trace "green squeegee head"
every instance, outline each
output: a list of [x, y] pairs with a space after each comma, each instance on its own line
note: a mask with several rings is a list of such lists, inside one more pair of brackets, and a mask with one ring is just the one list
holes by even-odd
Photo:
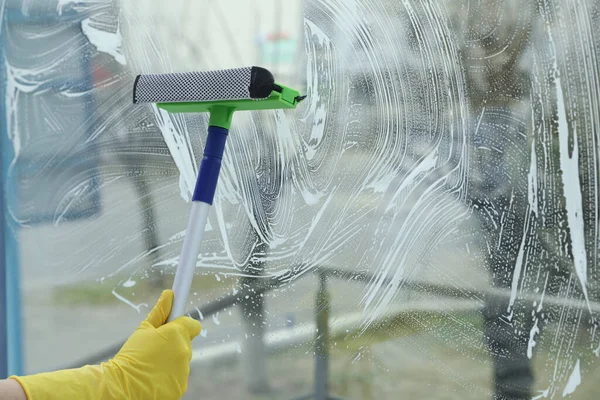
[[295, 90], [275, 82], [273, 76], [268, 70], [258, 67], [247, 67], [235, 69], [215, 71], [186, 73], [176, 73], [138, 76], [134, 88], [134, 103], [156, 103], [157, 107], [173, 113], [187, 113], [210, 112], [210, 125], [229, 129], [232, 116], [235, 111], [278, 109], [294, 109], [305, 97]]

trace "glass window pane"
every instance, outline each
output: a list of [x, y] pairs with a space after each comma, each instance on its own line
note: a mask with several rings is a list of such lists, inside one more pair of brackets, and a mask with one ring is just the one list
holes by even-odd
[[600, 378], [598, 230], [598, 134], [600, 130], [599, 31], [600, 6], [597, 1], [429, 0], [242, 0], [6, 1], [2, 4], [2, 181], [4, 196], [4, 263], [0, 271], [7, 278], [6, 305], [12, 368], [22, 358], [25, 374], [99, 362], [113, 355], [154, 305], [161, 291], [172, 286], [182, 248], [209, 125], [208, 113], [170, 113], [156, 105], [132, 103], [134, 79], [140, 74], [218, 70], [256, 65], [269, 69], [278, 82], [308, 96], [296, 109], [235, 112], [198, 260], [186, 311], [204, 324], [202, 334], [195, 340], [187, 398], [303, 398], [419, 398], [596, 398], [595, 381]]

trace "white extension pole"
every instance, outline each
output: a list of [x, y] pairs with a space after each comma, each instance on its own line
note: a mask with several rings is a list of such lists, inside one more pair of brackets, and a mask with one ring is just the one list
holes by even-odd
[[[219, 126], [210, 125], [203, 156], [194, 192], [192, 198], [192, 206], [181, 254], [173, 285], [174, 300], [168, 322], [184, 315], [200, 249], [200, 247], [206, 224], [210, 207], [213, 202], [222, 161], [228, 130]], [[224, 114], [227, 118], [227, 122], [231, 122], [232, 109], [225, 109], [225, 113], [217, 107], [211, 111], [211, 123], [214, 116]]]
[[210, 208], [210, 204], [197, 201], [193, 201], [191, 211], [184, 239], [183, 247], [173, 285], [174, 297], [174, 301], [168, 322], [184, 315], [198, 256], [200, 253], [200, 247], [206, 224]]

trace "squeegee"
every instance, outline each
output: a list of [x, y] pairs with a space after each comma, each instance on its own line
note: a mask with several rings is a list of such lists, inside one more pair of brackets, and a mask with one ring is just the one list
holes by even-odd
[[208, 132], [203, 156], [192, 200], [191, 212], [173, 285], [174, 299], [169, 321], [176, 319], [184, 314], [198, 257], [200, 253], [200, 247], [210, 208], [213, 202], [226, 141], [234, 112], [247, 110], [292, 109], [305, 98], [297, 91], [276, 83], [270, 71], [259, 67], [242, 68], [212, 71], [140, 75], [136, 77], [133, 90], [133, 100], [134, 104], [155, 103], [157, 107], [172, 113], [189, 113], [210, 112]]

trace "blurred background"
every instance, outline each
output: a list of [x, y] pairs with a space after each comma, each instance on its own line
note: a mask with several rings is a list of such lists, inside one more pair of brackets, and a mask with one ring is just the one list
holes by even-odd
[[382, 398], [493, 399], [598, 398], [595, 382], [600, 378], [598, 162], [600, 122], [599, 34], [600, 5], [597, 1], [427, 0], [7, 0], [0, 2], [2, 206], [0, 284], [0, 375], [32, 373], [101, 362], [115, 354], [165, 288], [171, 287], [187, 223], [191, 197], [206, 137], [207, 115], [166, 113], [153, 106], [132, 104], [132, 83], [137, 74], [219, 69], [258, 65], [271, 69], [277, 81], [309, 95], [298, 109], [235, 114], [217, 191], [190, 296], [189, 313], [203, 323], [203, 332], [195, 341], [187, 398], [300, 399], [378, 399]]

